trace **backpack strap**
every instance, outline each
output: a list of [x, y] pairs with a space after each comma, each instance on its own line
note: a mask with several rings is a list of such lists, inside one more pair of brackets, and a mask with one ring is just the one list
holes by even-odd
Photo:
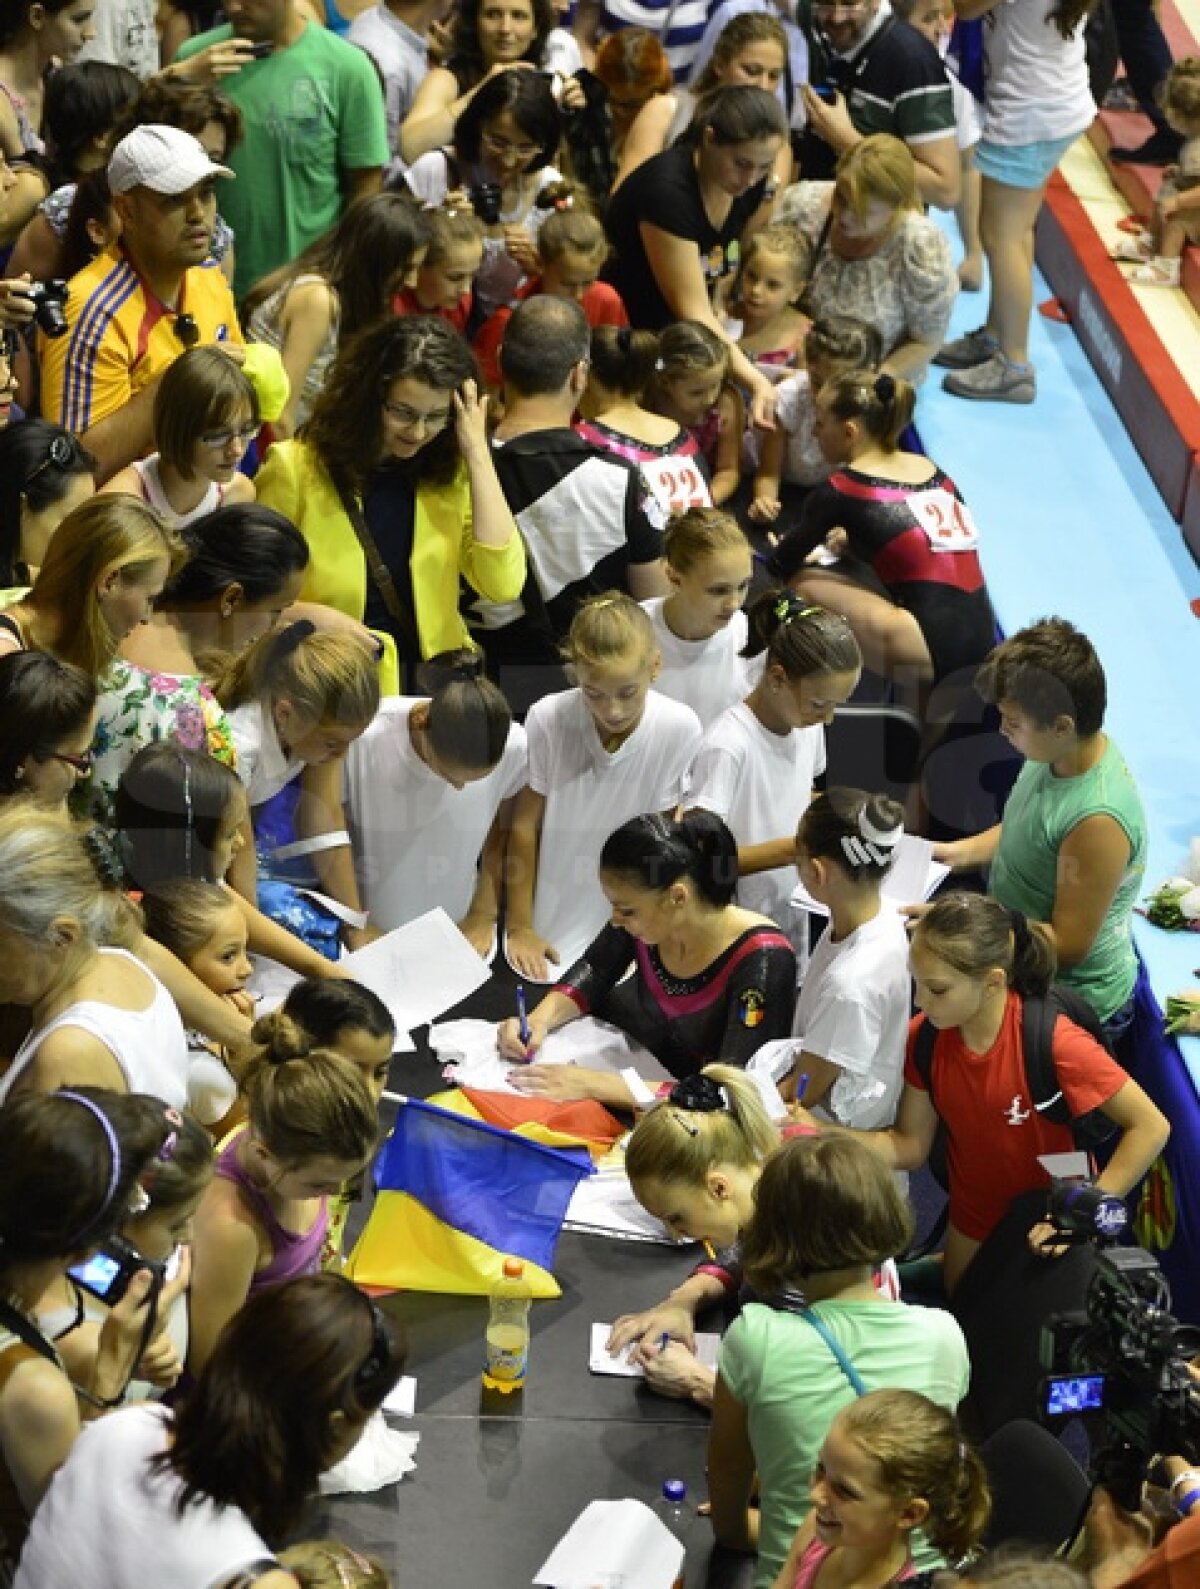
[[1070, 1124], [1071, 1115], [1065, 1096], [1059, 1083], [1053, 1056], [1054, 1029], [1060, 1012], [1050, 993], [1043, 997], [1029, 996], [1022, 1000], [1022, 1040], [1025, 1074], [1032, 1107], [1045, 1118], [1056, 1123]]

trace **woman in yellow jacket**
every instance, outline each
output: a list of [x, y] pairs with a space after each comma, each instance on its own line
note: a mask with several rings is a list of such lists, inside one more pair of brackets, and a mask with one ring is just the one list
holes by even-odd
[[384, 693], [398, 692], [402, 668], [409, 674], [423, 659], [473, 644], [459, 610], [460, 577], [489, 602], [516, 601], [526, 579], [525, 549], [495, 473], [485, 426], [487, 400], [479, 398], [474, 360], [466, 341], [444, 321], [430, 317], [401, 317], [370, 327], [341, 349], [302, 436], [273, 446], [256, 481], [258, 500], [290, 517], [306, 538], [311, 556], [300, 600], [325, 604], [367, 624], [385, 638]]

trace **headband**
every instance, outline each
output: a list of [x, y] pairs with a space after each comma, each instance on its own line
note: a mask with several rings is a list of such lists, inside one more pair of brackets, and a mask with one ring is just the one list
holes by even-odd
[[91, 1113], [99, 1124], [105, 1136], [110, 1155], [110, 1165], [108, 1185], [100, 1208], [85, 1224], [68, 1245], [74, 1247], [100, 1225], [112, 1206], [121, 1174], [121, 1157], [118, 1141], [110, 1120], [93, 1100], [73, 1090], [61, 1089], [54, 1096], [75, 1102]]
[[873, 864], [882, 867], [887, 866], [893, 858], [895, 849], [903, 837], [904, 830], [901, 822], [889, 830], [880, 830], [869, 820], [865, 804], [859, 813], [857, 821], [858, 834], [844, 834], [840, 840], [840, 847], [846, 860], [853, 866], [865, 866]]

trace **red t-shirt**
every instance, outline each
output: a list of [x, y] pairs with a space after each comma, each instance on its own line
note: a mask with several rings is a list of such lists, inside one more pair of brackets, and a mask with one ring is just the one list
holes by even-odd
[[[980, 1242], [990, 1234], [1016, 1196], [1050, 1182], [1038, 1160], [1041, 1155], [1074, 1151], [1075, 1145], [1070, 1126], [1049, 1121], [1033, 1109], [1026, 1081], [1022, 1044], [1022, 999], [1010, 992], [998, 1036], [989, 1051], [978, 1055], [967, 1048], [958, 1029], [939, 1032], [934, 1046], [931, 1080], [936, 1110], [947, 1128], [950, 1222], [965, 1235]], [[1054, 1030], [1053, 1056], [1057, 1075], [1071, 1113], [1079, 1116], [1102, 1105], [1125, 1085], [1129, 1077], [1096, 1040], [1065, 1017], [1059, 1017]], [[904, 1081], [924, 1091], [913, 1057], [914, 1035], [926, 1018], [918, 1014], [910, 1024]]]
[[[474, 340], [473, 346], [486, 383], [496, 390], [503, 384], [499, 364], [499, 350], [507, 324], [513, 312], [512, 307], [502, 306], [484, 323]], [[583, 292], [580, 303], [590, 328], [605, 326], [623, 327], [630, 324], [624, 305], [615, 288], [603, 282], [595, 282]], [[516, 295], [521, 302], [542, 292], [541, 278], [533, 278]]]
[[469, 291], [463, 294], [456, 306], [449, 310], [441, 308], [430, 310], [421, 305], [412, 288], [405, 287], [393, 295], [391, 302], [392, 312], [398, 316], [433, 316], [446, 321], [461, 333], [465, 332], [472, 306], [472, 295]]

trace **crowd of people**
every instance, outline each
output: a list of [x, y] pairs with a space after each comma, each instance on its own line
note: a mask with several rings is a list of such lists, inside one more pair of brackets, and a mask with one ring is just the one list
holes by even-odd
[[[949, 1565], [972, 1583], [1071, 1584], [1073, 1567], [979, 1561], [990, 1509], [986, 1470], [957, 1420], [973, 1369], [954, 1298], [1084, 1116], [1109, 1133], [1096, 1184], [1121, 1199], [1137, 1190], [1171, 1129], [1138, 1080], [1131, 917], [1145, 871], [1146, 819], [1133, 777], [1105, 727], [1106, 673], [1089, 638], [1057, 616], [1002, 637], [986, 584], [987, 531], [918, 432], [930, 366], [959, 398], [1029, 403], [1033, 228], [1051, 172], [1094, 115], [1080, 0], [744, 0], [555, 8], [546, 0], [229, 0], [225, 10], [133, 0], [12, 0], [0, 23], [0, 978], [0, 1581], [37, 1589], [66, 1585], [379, 1589], [387, 1572], [337, 1541], [294, 1542], [320, 1475], [349, 1451], [398, 1378], [405, 1349], [384, 1314], [341, 1273], [346, 1223], [376, 1149], [395, 1030], [385, 1005], [346, 973], [341, 956], [442, 906], [478, 953], [540, 990], [495, 1036], [515, 1090], [551, 1105], [591, 1099], [631, 1124], [625, 1163], [635, 1195], [675, 1236], [708, 1243], [709, 1257], [660, 1304], [617, 1320], [610, 1348], [634, 1347], [652, 1388], [711, 1409], [708, 1479], [715, 1539], [757, 1556], [757, 1589], [865, 1589]], [[1150, 230], [1129, 245], [1143, 280], [1177, 281], [1198, 172], [1197, 62], [1165, 63], [1159, 145], [1180, 157]], [[826, 729], [862, 691], [914, 714], [921, 744], [904, 789], [855, 789], [826, 776]], [[995, 722], [1021, 764], [998, 823], [979, 832], [935, 809], [921, 776]], [[910, 1300], [908, 1175], [943, 1159], [949, 1216], [932, 1306]], [[673, 1080], [553, 1061], [554, 1033], [585, 1018], [616, 1025]], [[903, 915], [883, 889], [907, 831], [928, 833], [957, 885]], [[1158, 1583], [1126, 1537], [1092, 1554], [1092, 1584]], [[1029, 1033], [1043, 1010], [1061, 1108], [1043, 1109], [1031, 1090]], [[694, 1353], [697, 1316], [740, 1302], [712, 1371]], [[990, 288], [984, 325], [947, 341], [956, 295], [982, 285]], [[255, 1012], [261, 958], [297, 979], [274, 1014]], [[1034, 1260], [1055, 1263], [1061, 1234], [1040, 1216], [1026, 1232]], [[958, 77], [982, 18], [983, 99]], [[936, 213], [956, 210], [962, 258]], [[1095, 1537], [1134, 1526], [1109, 1508]]]

